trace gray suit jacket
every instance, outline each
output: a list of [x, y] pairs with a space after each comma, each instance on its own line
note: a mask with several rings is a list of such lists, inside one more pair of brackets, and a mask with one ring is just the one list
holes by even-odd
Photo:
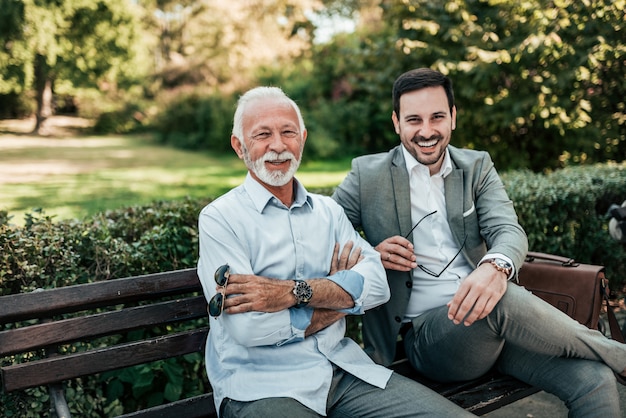
[[[448, 222], [459, 246], [467, 235], [463, 256], [474, 267], [487, 252], [503, 254], [511, 258], [518, 272], [524, 260], [528, 246], [526, 234], [518, 223], [515, 211], [488, 153], [448, 146], [454, 170], [444, 180]], [[397, 145], [390, 152], [359, 157], [353, 160], [351, 171], [333, 194], [333, 198], [340, 204], [355, 227], [362, 229], [368, 241], [375, 246], [385, 239], [395, 235], [405, 235], [412, 227], [409, 184], [409, 179], [401, 147]], [[412, 273], [386, 270], [392, 298], [386, 304], [366, 312], [363, 318], [363, 335], [366, 352], [378, 363], [388, 365], [393, 361], [400, 326], [408, 305], [412, 284]]]

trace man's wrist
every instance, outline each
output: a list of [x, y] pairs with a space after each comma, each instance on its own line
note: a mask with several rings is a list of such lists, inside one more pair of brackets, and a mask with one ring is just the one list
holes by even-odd
[[493, 257], [495, 258], [489, 258], [482, 261], [481, 265], [486, 263], [490, 264], [498, 271], [505, 274], [507, 280], [512, 275], [513, 267], [508, 261], [501, 258]]

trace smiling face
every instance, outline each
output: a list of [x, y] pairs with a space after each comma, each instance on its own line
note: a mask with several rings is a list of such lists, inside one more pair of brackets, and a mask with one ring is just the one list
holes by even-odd
[[456, 107], [450, 109], [448, 99], [442, 86], [436, 87], [428, 87], [404, 93], [400, 98], [399, 115], [394, 112], [392, 118], [396, 132], [400, 137], [401, 142], [411, 155], [419, 162], [429, 167], [431, 176], [439, 171], [443, 162], [446, 147], [450, 142], [452, 132], [456, 126]]
[[253, 178], [269, 188], [291, 185], [294, 175], [299, 166], [306, 137], [306, 130], [301, 132], [297, 113], [291, 104], [279, 98], [266, 98], [256, 100], [248, 104], [242, 119], [243, 135], [243, 142], [233, 135], [231, 139], [231, 144], [239, 157], [244, 160]]

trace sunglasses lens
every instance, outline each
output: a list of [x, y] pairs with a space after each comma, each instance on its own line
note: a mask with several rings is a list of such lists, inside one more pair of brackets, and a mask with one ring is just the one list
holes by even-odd
[[229, 265], [226, 264], [219, 267], [215, 272], [214, 277], [215, 281], [218, 285], [219, 286], [225, 286], [227, 282], [229, 276], [229, 272], [230, 270]]
[[209, 302], [208, 307], [209, 314], [214, 317], [218, 317], [222, 313], [224, 301], [224, 297], [222, 293], [218, 293], [213, 296]]

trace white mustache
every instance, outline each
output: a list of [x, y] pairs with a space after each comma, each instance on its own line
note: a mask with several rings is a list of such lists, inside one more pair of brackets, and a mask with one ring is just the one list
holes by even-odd
[[269, 151], [262, 157], [264, 162], [265, 161], [269, 162], [278, 161], [290, 161], [288, 160], [295, 162], [296, 158], [294, 154], [288, 151], [284, 151], [279, 154], [273, 151]]

